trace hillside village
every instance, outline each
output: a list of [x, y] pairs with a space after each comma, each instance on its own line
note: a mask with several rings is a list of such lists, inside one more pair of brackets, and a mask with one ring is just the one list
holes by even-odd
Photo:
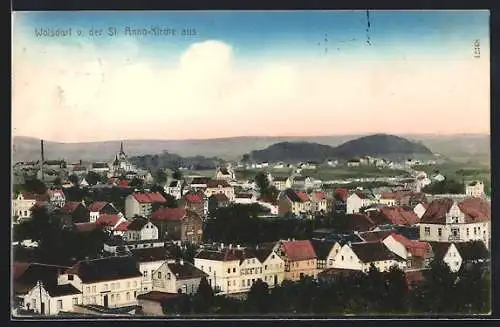
[[[458, 191], [448, 193], [445, 184], [449, 177], [439, 172], [428, 174], [419, 167], [436, 164], [408, 158], [401, 163], [368, 156], [339, 161], [287, 163], [283, 162], [253, 162], [249, 158], [215, 168], [208, 177], [181, 167], [172, 171], [149, 171], [130, 162], [123, 143], [115, 156], [107, 162], [75, 163], [42, 159], [38, 162], [16, 163], [12, 206], [13, 242], [14, 255], [12, 272], [13, 284], [12, 310], [15, 315], [56, 316], [85, 315], [161, 316], [170, 314], [207, 312], [200, 309], [216, 297], [220, 314], [233, 301], [245, 301], [259, 308], [259, 296], [283, 296], [276, 290], [292, 289], [310, 281], [315, 285], [333, 285], [340, 280], [374, 278], [377, 272], [385, 276], [402, 276], [406, 293], [421, 288], [433, 269], [444, 268], [452, 283], [465, 283], [461, 274], [478, 268], [483, 277], [489, 269], [491, 233], [491, 204], [483, 180], [458, 180]], [[323, 168], [340, 167], [360, 175], [321, 180], [310, 173]], [[364, 167], [371, 172], [370, 176], [363, 175]]]

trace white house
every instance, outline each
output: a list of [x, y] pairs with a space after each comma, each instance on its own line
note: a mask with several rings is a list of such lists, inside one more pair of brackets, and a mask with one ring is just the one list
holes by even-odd
[[472, 197], [479, 197], [481, 198], [485, 196], [484, 185], [485, 184], [481, 181], [472, 181], [474, 182], [467, 183], [465, 187], [465, 192], [467, 196]]
[[94, 222], [98, 220], [100, 218], [101, 214], [118, 214], [118, 210], [113, 206], [113, 204], [103, 201], [96, 201], [89, 205], [88, 208], [89, 212], [90, 222]]
[[57, 284], [45, 284], [39, 280], [36, 285], [25, 295], [24, 299], [25, 309], [31, 309], [42, 315], [57, 315], [61, 312], [74, 312], [74, 305], [82, 303], [82, 292], [70, 284], [59, 285]]
[[31, 217], [31, 210], [37, 201], [40, 196], [30, 193], [23, 192], [25, 193], [19, 193], [16, 198], [12, 202], [12, 216], [20, 218], [27, 218]]
[[182, 196], [183, 185], [183, 181], [177, 180], [173, 180], [175, 181], [171, 181], [164, 187], [165, 193], [170, 195], [176, 199], [177, 200], [181, 198]]
[[128, 218], [132, 218], [135, 216], [149, 217], [152, 212], [152, 205], [155, 203], [165, 203], [166, 199], [158, 192], [146, 192], [142, 193], [138, 192], [134, 192], [126, 197], [125, 202], [125, 216]]
[[445, 242], [441, 243], [431, 243], [432, 249], [434, 253], [434, 260], [441, 261], [447, 264], [451, 272], [455, 272], [459, 271], [463, 261], [461, 256], [457, 248], [454, 243]]
[[207, 186], [204, 193], [207, 198], [208, 198], [213, 195], [218, 194], [224, 194], [232, 203], [234, 200], [234, 196], [235, 194], [234, 189], [227, 181], [223, 180], [211, 180], [207, 181]]
[[482, 240], [485, 244], [489, 244], [491, 229], [490, 225], [491, 219], [491, 202], [480, 198], [469, 198], [457, 203], [457, 201], [447, 198], [433, 200], [429, 205], [425, 213], [420, 220], [418, 225], [420, 230], [420, 239], [433, 242], [465, 242], [473, 240]]
[[239, 269], [239, 273], [240, 281], [239, 279], [240, 292], [245, 292], [249, 291], [252, 285], [259, 279], [263, 280], [262, 269], [262, 264], [257, 257], [254, 251], [247, 249], [240, 249], [237, 245], [237, 249], [233, 250], [234, 255], [239, 258], [240, 262]]
[[262, 269], [262, 280], [271, 288], [278, 286], [282, 283], [285, 277], [285, 261], [271, 249], [261, 249], [257, 248], [255, 251], [257, 257], [261, 263]]
[[234, 202], [235, 203], [240, 204], [244, 204], [249, 205], [257, 202], [257, 198], [255, 194], [253, 193], [235, 193]]
[[228, 181], [235, 180], [235, 174], [232, 168], [230, 167], [224, 167], [222, 168], [218, 168], [216, 171], [214, 178], [217, 180], [224, 180]]
[[220, 250], [209, 250], [203, 249], [195, 255], [194, 262], [195, 266], [202, 271], [208, 274], [207, 278], [209, 283], [216, 292], [224, 294], [238, 293], [241, 287], [239, 270], [240, 260], [231, 249], [225, 248], [222, 243]]
[[108, 308], [116, 308], [137, 305], [137, 295], [140, 290], [142, 275], [138, 268], [135, 260], [130, 257], [108, 257], [99, 259], [81, 261], [77, 263], [58, 277], [58, 284], [70, 284], [82, 292], [82, 304], [87, 305], [99, 305]]
[[284, 190], [292, 187], [292, 181], [290, 177], [284, 176], [275, 176], [273, 179], [272, 185], [278, 189], [279, 191], [283, 191]]
[[165, 262], [154, 272], [153, 279], [153, 290], [156, 291], [168, 293], [176, 293], [180, 292], [186, 294], [195, 294], [202, 278], [207, 277], [207, 273], [204, 272], [197, 268], [191, 263], [181, 260], [177, 262], [172, 259], [170, 259]]
[[413, 208], [414, 213], [416, 214], [419, 219], [421, 219], [423, 215], [424, 215], [428, 207], [428, 204], [426, 203], [421, 203], [423, 202], [419, 203]]
[[326, 267], [329, 268], [333, 268], [334, 266], [334, 261], [336, 257], [339, 253], [342, 247], [342, 246], [339, 242], [335, 242], [328, 255], [327, 254], [326, 263]]
[[123, 239], [126, 241], [138, 241], [153, 240], [157, 240], [159, 235], [158, 232], [158, 227], [153, 224], [152, 222], [147, 219], [142, 217], [138, 217], [129, 223], [126, 230], [123, 234]]
[[445, 180], [446, 179], [444, 175], [443, 177], [443, 175], [439, 173], [435, 175], [432, 178], [434, 181], [441, 182]]
[[427, 268], [433, 256], [432, 249], [429, 243], [415, 240], [410, 240], [402, 235], [395, 233], [391, 233], [390, 235], [383, 239], [382, 243], [391, 251], [406, 261], [406, 268], [411, 270]]
[[346, 203], [346, 213], [350, 214], [359, 212], [361, 208], [366, 207], [376, 202], [374, 198], [367, 194], [363, 192], [359, 191], [355, 191], [347, 198]]
[[49, 202], [55, 206], [61, 208], [65, 205], [66, 199], [65, 195], [61, 189], [49, 189], [48, 188], [47, 193], [49, 200]]
[[400, 258], [390, 251], [387, 248], [383, 243], [374, 242], [372, 243], [360, 243], [346, 244], [340, 249], [338, 254], [334, 258], [331, 268], [355, 270], [367, 272], [372, 264], [381, 272], [388, 271], [393, 265], [403, 270], [404, 270], [406, 264], [404, 260]]
[[169, 252], [163, 247], [153, 247], [149, 248], [136, 249], [132, 250], [132, 254], [136, 259], [139, 264], [139, 269], [142, 274], [142, 278], [140, 290], [139, 294], [143, 294], [153, 290], [153, 279], [155, 271], [168, 260], [172, 258]]

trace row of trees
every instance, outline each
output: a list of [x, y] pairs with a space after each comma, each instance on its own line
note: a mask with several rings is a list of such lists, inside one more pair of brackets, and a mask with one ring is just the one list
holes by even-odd
[[280, 239], [288, 238], [307, 239], [311, 237], [314, 225], [314, 222], [310, 220], [286, 219], [272, 219], [260, 218], [259, 214], [264, 213], [263, 209], [257, 204], [251, 205], [240, 205], [237, 204], [217, 209], [212, 218], [206, 222], [203, 235], [205, 240], [209, 242], [213, 241], [233, 243], [248, 244], [267, 242], [271, 242]]
[[465, 193], [465, 187], [463, 183], [452, 179], [446, 179], [440, 182], [434, 182], [428, 185], [421, 190], [425, 193], [432, 194], [461, 194]]
[[367, 274], [354, 272], [325, 280], [316, 280], [306, 277], [297, 282], [284, 281], [281, 285], [272, 289], [262, 280], [258, 280], [252, 287], [244, 300], [221, 296], [215, 296], [206, 279], [202, 279], [196, 294], [192, 296], [183, 296], [175, 308], [165, 306], [165, 314], [231, 314], [235, 315], [256, 314], [290, 314], [343, 315], [347, 314], [380, 315], [458, 314], [486, 313], [490, 311], [490, 274], [477, 265], [467, 270], [462, 270], [457, 274], [451, 273], [446, 265], [437, 263], [429, 270], [424, 272], [424, 281], [415, 287], [408, 287], [404, 272], [395, 268], [383, 274], [373, 266]]

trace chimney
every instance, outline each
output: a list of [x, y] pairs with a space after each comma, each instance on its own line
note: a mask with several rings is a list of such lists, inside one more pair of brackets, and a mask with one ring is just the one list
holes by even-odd
[[229, 244], [229, 249], [232, 249], [232, 244]]
[[240, 245], [238, 243], [237, 245], [237, 249], [240, 249]]
[[224, 249], [224, 243], [221, 243], [220, 248], [223, 249]]
[[182, 267], [184, 264], [184, 260], [182, 259], [180, 259], [180, 262], [179, 262]]
[[85, 262], [88, 263], [89, 263], [90, 260], [88, 256], [85, 257]]

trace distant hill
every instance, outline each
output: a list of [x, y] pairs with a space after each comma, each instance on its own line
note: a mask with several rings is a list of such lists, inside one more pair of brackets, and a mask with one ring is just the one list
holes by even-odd
[[287, 162], [306, 161], [314, 161], [323, 162], [329, 159], [335, 159], [344, 160], [364, 156], [374, 156], [383, 157], [392, 160], [403, 160], [409, 157], [416, 158], [429, 158], [433, 157], [433, 153], [425, 145], [410, 141], [404, 138], [392, 135], [384, 134], [377, 134], [366, 136], [346, 142], [336, 147], [316, 143], [298, 142], [283, 142], [275, 144], [263, 150], [257, 150], [250, 153], [251, 158], [258, 161], [270, 161], [274, 162], [279, 161]]
[[[239, 160], [243, 154], [256, 150], [264, 149], [274, 144], [282, 142], [310, 142], [335, 147], [352, 140], [365, 136], [366, 135], [346, 135], [303, 137], [239, 137], [201, 140], [124, 140], [125, 153], [130, 156], [138, 156], [150, 154], [161, 154], [164, 150], [185, 157], [201, 156], [210, 157], [216, 157], [228, 160]], [[490, 152], [490, 134], [464, 134], [462, 135], [399, 135], [409, 140], [422, 143], [435, 153], [438, 153], [445, 157], [459, 161], [489, 162]], [[47, 159], [63, 159], [71, 161], [111, 160], [118, 151], [120, 146], [120, 141], [66, 143], [45, 141], [45, 154]], [[21, 161], [38, 160], [40, 156], [40, 140], [36, 138], [17, 136], [13, 138], [13, 162]]]

